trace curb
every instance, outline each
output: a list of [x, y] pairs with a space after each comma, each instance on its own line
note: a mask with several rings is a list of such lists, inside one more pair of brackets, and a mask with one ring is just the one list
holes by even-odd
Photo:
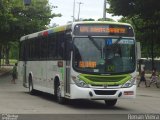
[[7, 74], [11, 73], [11, 72], [13, 68], [11, 65], [9, 66], [1, 66], [0, 71], [0, 76], [3, 76]]
[[12, 69], [5, 69], [3, 72], [3, 69], [0, 73], [0, 76], [4, 76], [5, 75], [11, 73]]
[[0, 73], [0, 77], [11, 73], [11, 69], [10, 71]]

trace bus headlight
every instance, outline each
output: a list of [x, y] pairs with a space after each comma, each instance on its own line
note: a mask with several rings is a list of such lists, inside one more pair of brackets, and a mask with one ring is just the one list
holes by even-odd
[[78, 87], [89, 88], [89, 85], [87, 84], [82, 80], [76, 77], [72, 76], [72, 79]]
[[122, 88], [128, 88], [134, 86], [132, 85], [136, 85], [136, 78], [132, 78], [132, 79], [128, 81], [124, 84], [123, 83]]

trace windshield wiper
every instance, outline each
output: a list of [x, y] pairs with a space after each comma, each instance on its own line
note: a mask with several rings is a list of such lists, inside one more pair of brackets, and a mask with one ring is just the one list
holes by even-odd
[[98, 42], [95, 42], [94, 38], [90, 36], [88, 36], [89, 39], [94, 45], [101, 53], [101, 58], [103, 58], [104, 51], [103, 50], [103, 46], [100, 46], [96, 43]]
[[101, 50], [101, 48], [95, 41], [93, 37], [89, 36], [88, 35], [89, 40], [93, 43], [98, 50]]
[[121, 35], [113, 45], [115, 45], [119, 43], [119, 42], [122, 38]]

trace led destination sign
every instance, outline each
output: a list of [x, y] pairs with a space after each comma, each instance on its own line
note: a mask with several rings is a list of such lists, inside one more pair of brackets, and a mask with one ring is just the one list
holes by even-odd
[[83, 27], [84, 26], [80, 27], [80, 32], [83, 33], [87, 32], [88, 33], [90, 32], [93, 33], [91, 32], [96, 33], [126, 33], [126, 28], [112, 28], [98, 27], [87, 27], [85, 26]]
[[133, 30], [130, 26], [120, 25], [115, 25], [111, 24], [113, 25], [101, 24], [78, 24], [80, 25], [76, 25], [74, 30], [74, 34], [77, 35], [81, 36], [85, 35], [98, 36], [104, 36], [109, 35], [113, 36], [111, 35], [116, 36], [123, 36], [130, 37], [134, 36], [133, 31]]

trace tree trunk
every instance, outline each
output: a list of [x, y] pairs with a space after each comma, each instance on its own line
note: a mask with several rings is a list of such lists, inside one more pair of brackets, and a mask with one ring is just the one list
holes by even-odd
[[1, 69], [1, 64], [2, 52], [2, 45], [0, 45], [0, 67]]
[[10, 49], [8, 43], [5, 48], [5, 64], [8, 65], [9, 63], [9, 51]]
[[[149, 37], [151, 38], [151, 43], [152, 41], [151, 46], [151, 52], [152, 64], [152, 71], [155, 67], [154, 58], [154, 38], [153, 37]], [[154, 31], [153, 30], [153, 32], [154, 32]]]

